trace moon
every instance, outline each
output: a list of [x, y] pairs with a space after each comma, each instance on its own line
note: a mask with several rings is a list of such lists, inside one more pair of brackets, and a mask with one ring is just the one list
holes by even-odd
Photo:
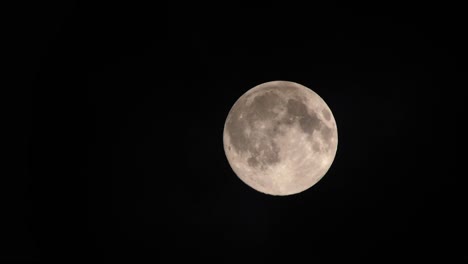
[[295, 194], [305, 191], [317, 183], [327, 173], [333, 162], [336, 154], [338, 143], [337, 125], [331, 110], [322, 98], [312, 90], [298, 83], [287, 81], [272, 81], [257, 85], [246, 92], [236, 101], [230, 110], [225, 122], [223, 134], [223, 142], [225, 154], [230, 165], [235, 174], [246, 184], [261, 193], [278, 196], [283, 196]]

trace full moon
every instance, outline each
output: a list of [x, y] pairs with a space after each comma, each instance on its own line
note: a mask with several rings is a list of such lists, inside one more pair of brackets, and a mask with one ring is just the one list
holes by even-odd
[[327, 173], [333, 162], [336, 154], [338, 142], [337, 126], [331, 110], [322, 98], [312, 90], [298, 83], [286, 81], [272, 81], [255, 86], [242, 95], [234, 104], [229, 112], [224, 125], [223, 138], [224, 150], [228, 161], [235, 174], [246, 184], [257, 191], [271, 195], [283, 196], [295, 194], [305, 191], [317, 183]]

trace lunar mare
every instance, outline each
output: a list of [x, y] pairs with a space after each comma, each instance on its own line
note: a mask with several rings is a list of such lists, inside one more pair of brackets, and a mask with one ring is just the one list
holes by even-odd
[[273, 81], [258, 85], [246, 92], [235, 102], [226, 119], [223, 136], [224, 150], [229, 163], [236, 175], [247, 185], [260, 192], [272, 195], [290, 195], [304, 191], [317, 183], [327, 172], [331, 166], [336, 154], [338, 141], [337, 128], [335, 120], [331, 110], [322, 98], [312, 90], [297, 83], [286, 81]]

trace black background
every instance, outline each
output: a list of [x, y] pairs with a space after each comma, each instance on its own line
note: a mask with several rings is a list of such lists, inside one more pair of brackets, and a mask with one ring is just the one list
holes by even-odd
[[[20, 160], [7, 184], [2, 259], [9, 260], [147, 260], [169, 263], [179, 261], [252, 262], [259, 263], [308, 261], [316, 263], [421, 261], [433, 260], [460, 263], [468, 261], [465, 223], [466, 199], [463, 168], [464, 136], [462, 132], [466, 82], [462, 78], [463, 23], [461, 6], [400, 3], [386, 4], [326, 1], [297, 4], [287, 1], [264, 4], [240, 3], [172, 3], [166, 6], [111, 2], [103, 4], [62, 1], [55, 3], [24, 4], [15, 23], [20, 77], [16, 81], [19, 100], [15, 101], [16, 127], [22, 140], [13, 157]], [[311, 189], [293, 196], [275, 197], [258, 193], [240, 181], [232, 171], [224, 155], [222, 137], [224, 121], [235, 100], [254, 85], [273, 80], [287, 80], [300, 83], [316, 91], [332, 109], [338, 126], [339, 142], [336, 158], [327, 175]]]

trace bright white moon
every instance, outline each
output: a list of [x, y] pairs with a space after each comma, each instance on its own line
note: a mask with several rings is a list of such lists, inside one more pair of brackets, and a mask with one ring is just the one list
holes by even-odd
[[249, 90], [238, 99], [230, 110], [225, 123], [223, 136], [224, 148], [228, 161], [236, 175], [247, 185], [260, 192], [272, 195], [289, 195], [299, 193], [313, 186], [325, 175], [331, 166], [336, 154], [338, 141], [337, 128], [334, 117], [329, 107], [320, 96], [310, 89], [297, 83], [286, 81], [274, 81], [261, 84]]

